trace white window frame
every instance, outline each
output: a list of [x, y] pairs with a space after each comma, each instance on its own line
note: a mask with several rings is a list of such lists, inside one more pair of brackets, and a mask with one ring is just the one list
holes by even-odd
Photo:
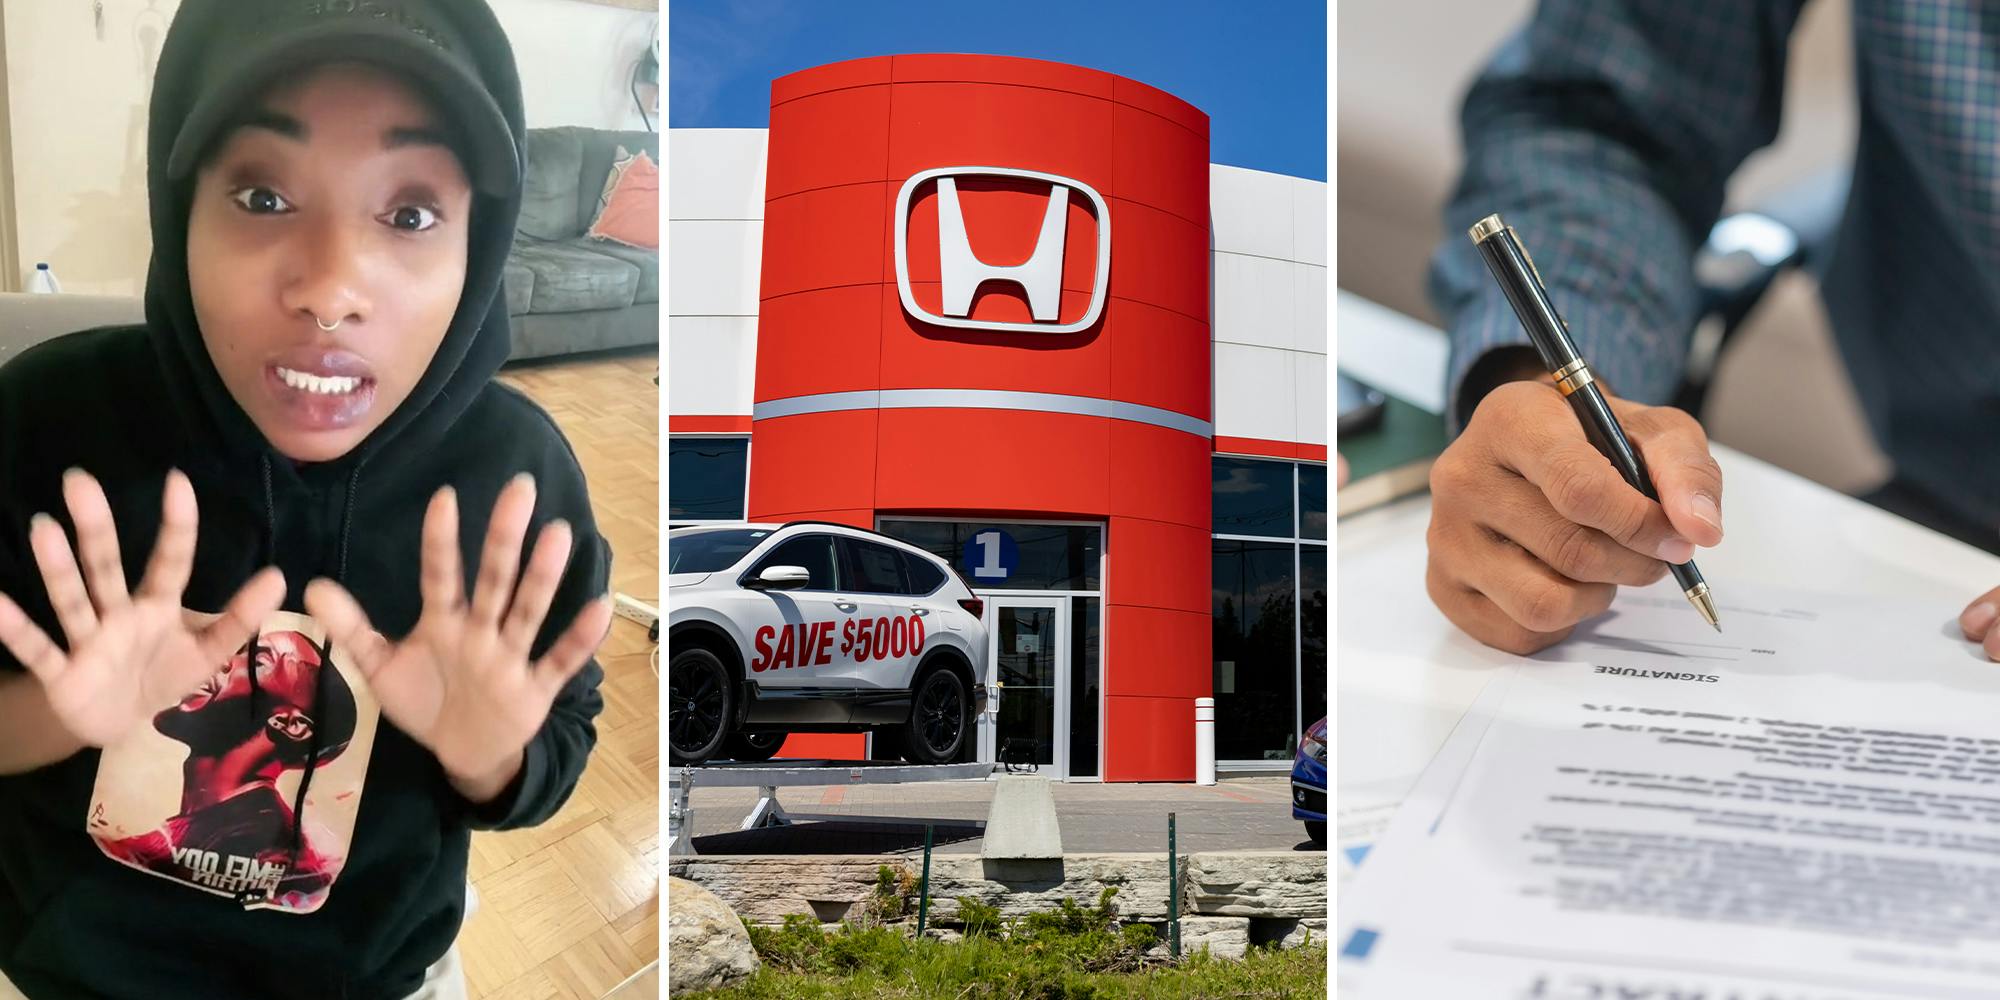
[[[1302, 546], [1315, 546], [1326, 550], [1331, 539], [1302, 538], [1303, 511], [1300, 502], [1300, 467], [1310, 465], [1327, 466], [1324, 460], [1287, 458], [1231, 452], [1214, 452], [1210, 458], [1269, 462], [1290, 465], [1292, 473], [1292, 514], [1290, 536], [1211, 533], [1213, 539], [1291, 546], [1294, 595], [1294, 642], [1293, 670], [1294, 692], [1294, 725], [1290, 739], [1301, 738], [1305, 727], [1303, 697], [1303, 630], [1304, 597], [1302, 586]], [[1234, 771], [1252, 771], [1289, 772], [1294, 760], [1240, 759], [1219, 759], [1216, 765]]]
[[[903, 515], [876, 512], [874, 527], [880, 533], [884, 521], [929, 522], [933, 523], [1095, 527], [1100, 530], [1099, 590], [1034, 590], [1015, 588], [972, 587], [976, 597], [1037, 596], [1060, 597], [1095, 597], [1100, 600], [1097, 610], [1100, 641], [1098, 668], [1099, 680], [1097, 723], [1097, 766], [1095, 775], [1064, 778], [1069, 783], [1103, 782], [1106, 747], [1105, 675], [1109, 658], [1108, 651], [1111, 641], [1104, 624], [1108, 616], [1105, 595], [1108, 591], [1110, 535], [1108, 521], [1065, 519], [991, 518], [972, 516]], [[1080, 628], [1079, 620], [1065, 612], [1066, 628]], [[1072, 661], [1070, 671], [1077, 670], [1079, 665]], [[1070, 717], [1074, 716], [1074, 706], [1070, 705]], [[1069, 696], [1066, 691], [1063, 696], [1066, 704]]]

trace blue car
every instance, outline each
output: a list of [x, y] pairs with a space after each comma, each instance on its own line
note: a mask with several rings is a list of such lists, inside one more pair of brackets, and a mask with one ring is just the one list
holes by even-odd
[[1291, 776], [1292, 816], [1303, 821], [1309, 838], [1323, 847], [1326, 843], [1327, 759], [1328, 720], [1324, 717], [1307, 729], [1300, 742]]

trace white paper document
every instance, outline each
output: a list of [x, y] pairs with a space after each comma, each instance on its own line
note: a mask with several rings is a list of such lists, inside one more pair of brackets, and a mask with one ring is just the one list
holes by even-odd
[[1336, 881], [1343, 886], [1362, 863], [1375, 839], [1386, 829], [1397, 809], [1486, 684], [1504, 667], [1479, 665], [1454, 671], [1435, 671], [1409, 657], [1345, 651], [1342, 662], [1348, 672], [1337, 704], [1333, 730], [1338, 747], [1339, 781], [1336, 810]]
[[[1781, 666], [1787, 673], [1816, 670], [1867, 671], [1870, 664], [1849, 662], [1844, 653], [1870, 649], [1893, 650], [1919, 640], [1940, 637], [1941, 609], [1902, 607], [1887, 620], [1877, 620], [1878, 603], [1858, 598], [1754, 588], [1717, 594], [1717, 612], [1724, 631], [1711, 631], [1670, 578], [1650, 588], [1622, 591], [1610, 612], [1581, 625], [1568, 640], [1540, 655], [1542, 659], [1557, 661], [1585, 660], [1628, 667], [1700, 672], [1720, 669], [1762, 671]], [[1965, 658], [1963, 649], [1943, 653]], [[1965, 646], [1954, 627], [1950, 637]]]
[[1501, 671], [1473, 703], [1343, 894], [1338, 921], [1342, 989], [1363, 997], [1626, 998], [1633, 1000], [1781, 1000], [2000, 996], [2000, 670], [1957, 633], [1950, 611], [1888, 602], [1749, 593], [1723, 608], [1720, 638], [1652, 590], [1622, 597], [1616, 612], [1538, 660]]

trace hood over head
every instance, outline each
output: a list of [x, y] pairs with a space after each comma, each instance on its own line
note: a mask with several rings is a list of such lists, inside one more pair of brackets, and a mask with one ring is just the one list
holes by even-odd
[[184, 0], [171, 23], [156, 70], [149, 119], [147, 172], [153, 245], [145, 293], [146, 319], [179, 415], [197, 444], [217, 451], [223, 461], [268, 459], [271, 447], [226, 387], [207, 350], [194, 311], [186, 253], [191, 201], [198, 168], [267, 92], [323, 64], [346, 61], [378, 67], [402, 79], [437, 107], [473, 189], [466, 276], [457, 311], [429, 366], [407, 400], [347, 455], [304, 471], [312, 478], [345, 476], [394, 440], [400, 447], [423, 447], [452, 426], [509, 355], [511, 339], [502, 281], [519, 211], [526, 137], [518, 72], [505, 34], [484, 0]]

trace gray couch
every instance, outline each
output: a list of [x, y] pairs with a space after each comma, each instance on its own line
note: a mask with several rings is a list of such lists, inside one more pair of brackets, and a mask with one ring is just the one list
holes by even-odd
[[530, 130], [522, 209], [515, 247], [506, 266], [506, 293], [513, 324], [513, 359], [519, 359], [658, 343], [659, 253], [583, 236], [593, 219], [618, 146], [633, 152], [643, 148], [658, 163], [658, 134], [562, 127]]

